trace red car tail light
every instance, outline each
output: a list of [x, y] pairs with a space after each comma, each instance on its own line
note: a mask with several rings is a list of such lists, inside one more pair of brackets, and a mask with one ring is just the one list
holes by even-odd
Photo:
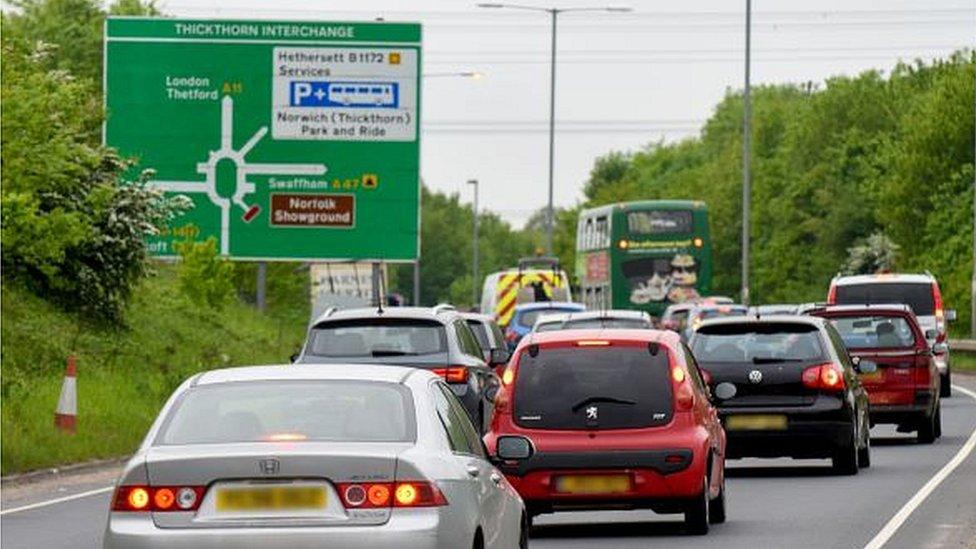
[[671, 371], [674, 382], [679, 384], [683, 383], [686, 377], [683, 369], [679, 367], [674, 367]]
[[443, 378], [449, 383], [467, 383], [469, 372], [466, 366], [450, 366], [445, 368], [434, 368], [432, 371]]
[[508, 366], [504, 371], [502, 375], [502, 383], [506, 386], [511, 386], [515, 380], [516, 374], [515, 370], [512, 366]]
[[840, 391], [845, 388], [845, 384], [842, 370], [832, 363], [825, 363], [806, 368], [802, 373], [802, 383], [808, 388], [825, 391]]
[[143, 485], [136, 486], [120, 486], [116, 490], [112, 506], [112, 511], [139, 512], [158, 512], [195, 511], [199, 506], [206, 488], [202, 486], [165, 486], [155, 487]]
[[688, 383], [683, 383], [676, 388], [675, 394], [676, 410], [679, 411], [689, 411], [693, 409], [695, 402], [695, 397], [694, 392]]
[[673, 366], [671, 369], [671, 377], [675, 400], [675, 407], [676, 411], [689, 411], [693, 409], [695, 402], [695, 398], [694, 391], [691, 386], [684, 369], [679, 366]]
[[831, 305], [836, 304], [836, 299], [837, 289], [836, 284], [832, 283], [829, 289], [827, 299], [827, 304]]

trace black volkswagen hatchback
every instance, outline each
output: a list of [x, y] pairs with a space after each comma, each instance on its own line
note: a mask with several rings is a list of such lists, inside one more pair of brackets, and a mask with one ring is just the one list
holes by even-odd
[[837, 473], [851, 475], [870, 465], [869, 405], [867, 395], [858, 378], [859, 371], [848, 354], [841, 338], [830, 323], [814, 317], [783, 315], [758, 318], [753, 316], [716, 319], [702, 324], [691, 341], [692, 352], [704, 371], [719, 408], [719, 413], [728, 436], [727, 458], [757, 457], [830, 458]]

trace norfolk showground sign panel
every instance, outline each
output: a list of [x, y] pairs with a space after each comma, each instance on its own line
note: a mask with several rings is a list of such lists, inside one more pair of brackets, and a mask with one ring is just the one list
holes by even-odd
[[151, 18], [108, 18], [105, 29], [106, 144], [156, 172], [151, 183], [166, 192], [189, 197], [194, 207], [173, 222], [167, 232], [148, 241], [153, 256], [175, 256], [174, 243], [216, 237], [221, 255], [244, 260], [360, 260], [411, 261], [419, 252], [419, 155], [421, 35], [420, 24], [202, 20]]

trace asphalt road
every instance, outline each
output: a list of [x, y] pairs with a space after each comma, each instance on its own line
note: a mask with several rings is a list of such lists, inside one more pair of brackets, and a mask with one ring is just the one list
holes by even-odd
[[[531, 547], [587, 548], [664, 546], [766, 549], [790, 547], [819, 548], [865, 548], [901, 509], [959, 452], [976, 429], [976, 400], [960, 393], [943, 402], [943, 437], [933, 446], [916, 445], [912, 437], [895, 433], [893, 429], [881, 426], [872, 432], [872, 467], [855, 477], [833, 477], [827, 461], [755, 460], [729, 461], [728, 523], [714, 526], [707, 537], [684, 536], [679, 515], [659, 516], [649, 512], [579, 512], [538, 517], [532, 535]], [[100, 547], [110, 495], [105, 491], [75, 499], [18, 511], [20, 507], [97, 490], [110, 484], [111, 471], [28, 489], [4, 487], [0, 525], [0, 544], [4, 549]], [[975, 450], [914, 510], [886, 542], [884, 548], [941, 548], [976, 549], [976, 454]], [[957, 376], [957, 384], [976, 390], [976, 379]]]

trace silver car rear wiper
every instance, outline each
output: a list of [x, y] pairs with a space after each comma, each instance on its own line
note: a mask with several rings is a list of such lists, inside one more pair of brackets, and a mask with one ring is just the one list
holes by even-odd
[[371, 355], [374, 357], [380, 357], [403, 356], [415, 356], [419, 354], [419, 353], [388, 349], [376, 349], [371, 351]]

